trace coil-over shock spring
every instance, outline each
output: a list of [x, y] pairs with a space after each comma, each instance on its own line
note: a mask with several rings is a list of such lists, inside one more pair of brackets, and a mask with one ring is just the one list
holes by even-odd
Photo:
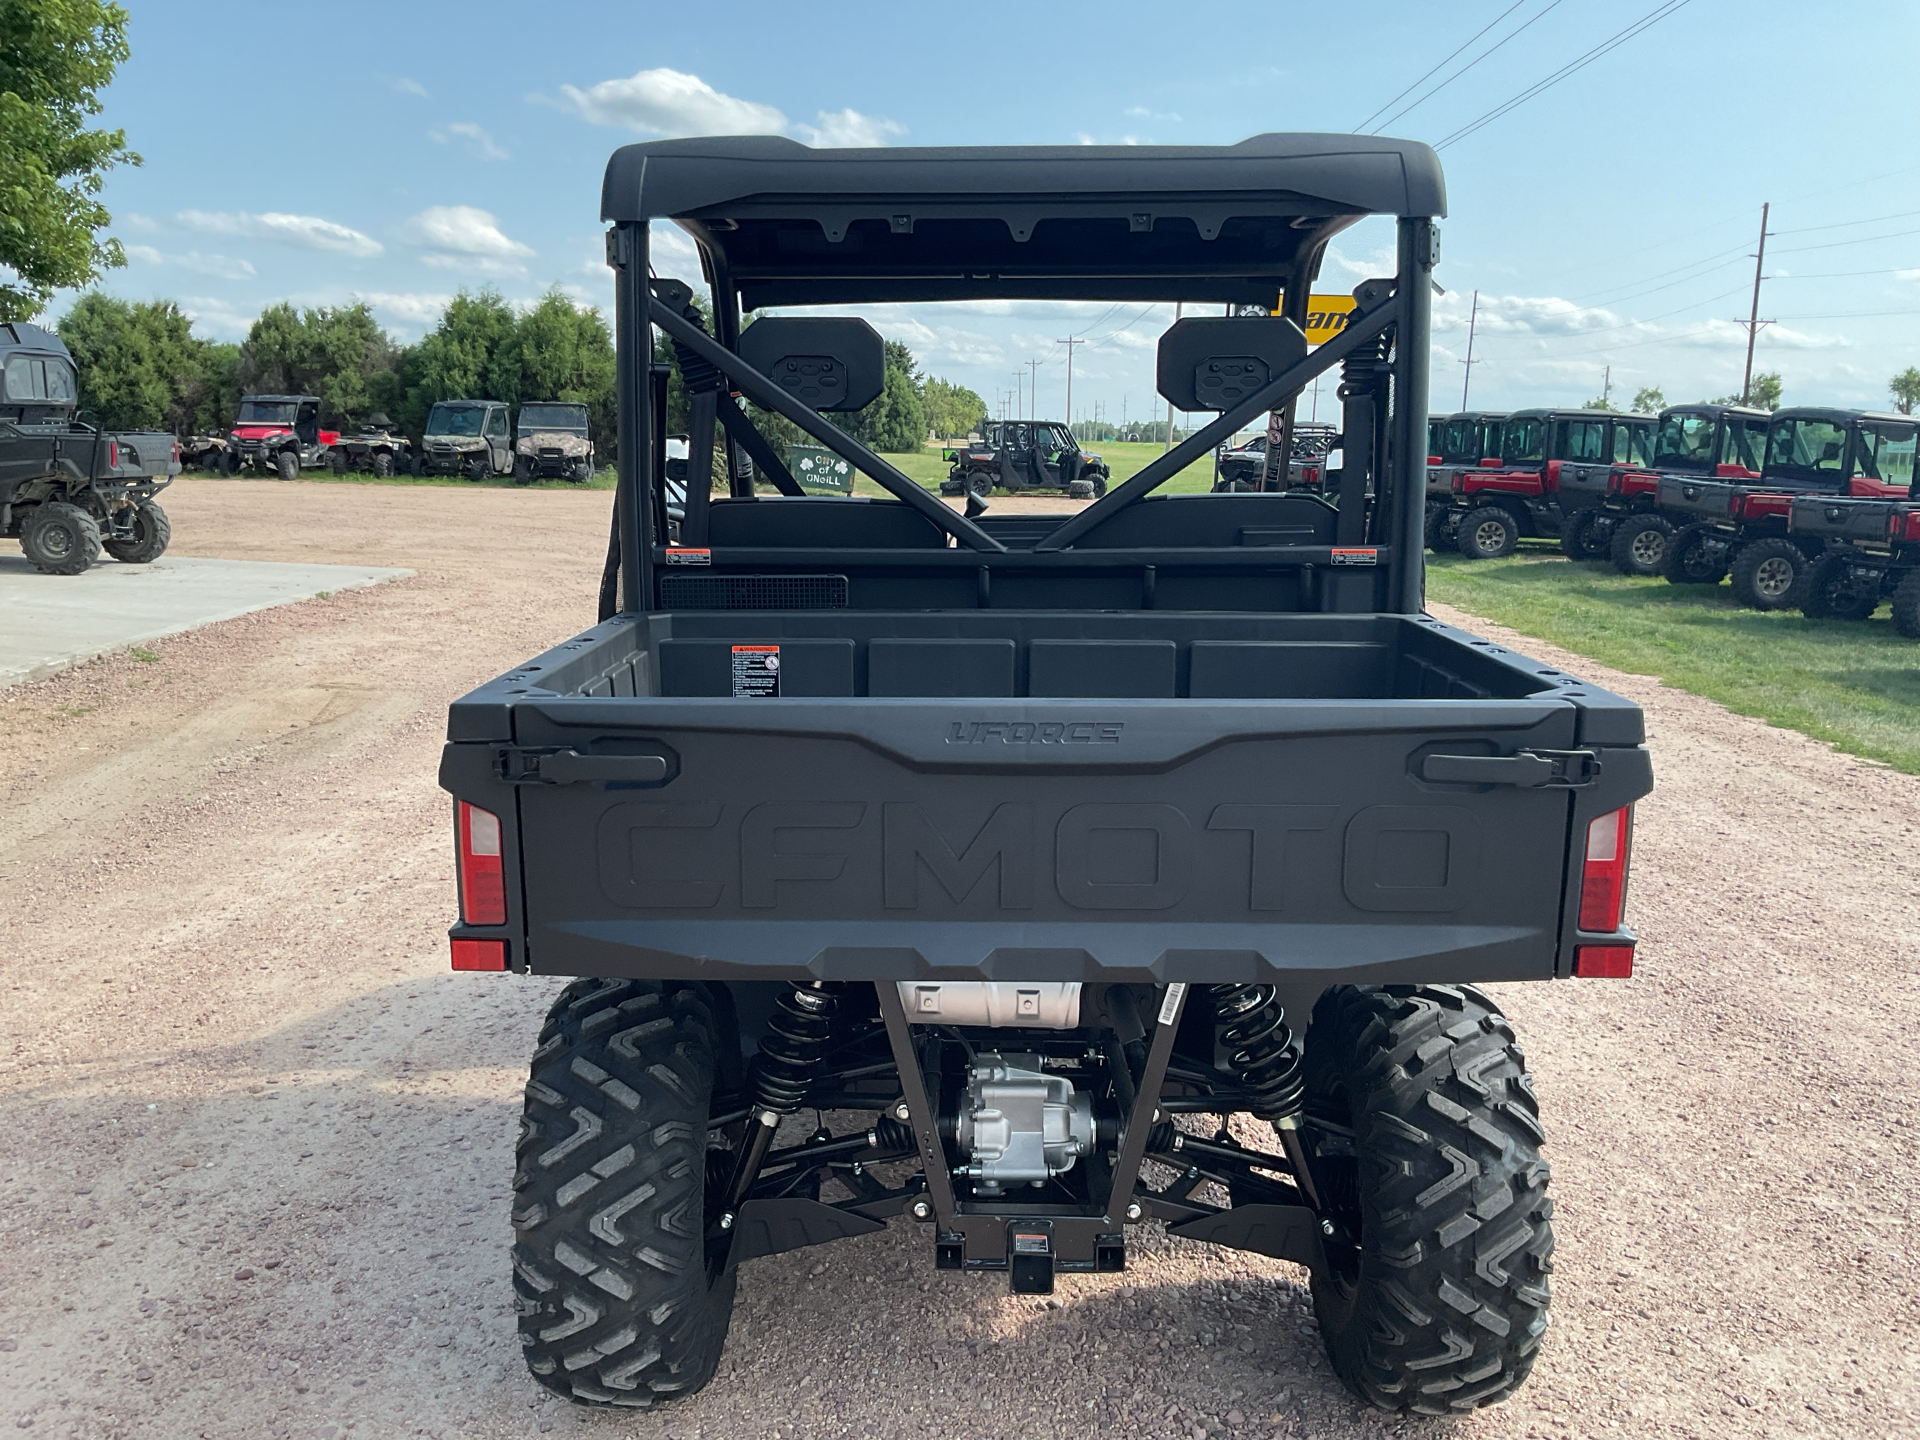
[[837, 997], [824, 982], [796, 982], [781, 994], [748, 1076], [755, 1102], [722, 1207], [721, 1227], [730, 1227], [735, 1213], [759, 1174], [781, 1116], [795, 1113], [822, 1068], [829, 1049]]
[[828, 1052], [837, 997], [820, 982], [793, 982], [792, 987], [781, 994], [751, 1070], [751, 1083], [757, 1107], [784, 1115], [798, 1111], [810, 1086], [818, 1076]]
[[1251, 1100], [1250, 1111], [1273, 1126], [1291, 1165], [1302, 1194], [1315, 1209], [1322, 1208], [1318, 1188], [1299, 1129], [1304, 1102], [1302, 1063], [1273, 985], [1235, 984], [1212, 987], [1220, 1040], [1227, 1053], [1227, 1065]]
[[1213, 992], [1220, 1041], [1227, 1053], [1226, 1064], [1253, 1103], [1249, 1107], [1253, 1114], [1277, 1126], [1299, 1114], [1303, 1106], [1303, 1085], [1300, 1060], [1273, 985], [1262, 984], [1215, 985]]

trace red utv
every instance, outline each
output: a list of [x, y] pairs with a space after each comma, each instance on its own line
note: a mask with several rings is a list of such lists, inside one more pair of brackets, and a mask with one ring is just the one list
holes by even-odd
[[1438, 551], [1454, 548], [1448, 517], [1453, 504], [1453, 480], [1458, 470], [1476, 468], [1491, 460], [1497, 465], [1502, 422], [1507, 418], [1505, 412], [1463, 412], [1430, 419], [1425, 534], [1427, 549]]
[[1521, 538], [1558, 538], [1563, 534], [1570, 514], [1560, 490], [1561, 473], [1568, 464], [1608, 464], [1615, 453], [1631, 457], [1637, 445], [1643, 455], [1654, 423], [1651, 418], [1603, 411], [1542, 409], [1513, 412], [1501, 426], [1500, 461], [1455, 471], [1452, 484], [1452, 507], [1440, 523], [1439, 537], [1471, 559], [1499, 558], [1511, 554]]
[[1662, 574], [1675, 584], [1715, 585], [1730, 576], [1735, 598], [1743, 605], [1768, 612], [1796, 604], [1811, 567], [1827, 547], [1827, 537], [1789, 530], [1789, 515], [1796, 495], [1890, 501], [1907, 497], [1911, 474], [1891, 482], [1883, 480], [1877, 457], [1886, 427], [1911, 434], [1914, 423], [1909, 417], [1816, 407], [1796, 407], [1775, 412], [1770, 422], [1762, 476], [1756, 481], [1662, 477], [1657, 501], [1661, 510], [1686, 517], [1691, 522], [1672, 536]]
[[1563, 549], [1575, 560], [1609, 559], [1622, 574], [1648, 576], [1661, 574], [1670, 538], [1694, 517], [1662, 512], [1658, 501], [1661, 476], [1757, 480], [1761, 475], [1769, 413], [1759, 409], [1701, 403], [1663, 409], [1655, 424], [1649, 456], [1630, 452], [1606, 464], [1567, 464], [1560, 471], [1561, 496], [1572, 517], [1562, 537]]
[[1903, 637], [1920, 638], [1920, 487], [1915, 484], [1915, 450], [1920, 424], [1887, 416], [1863, 417], [1855, 433], [1857, 480], [1894, 488], [1905, 487], [1906, 499], [1896, 500], [1816, 495], [1794, 496], [1789, 508], [1788, 535], [1798, 540], [1813, 540], [1824, 547], [1807, 572], [1793, 600], [1809, 618], [1866, 619], [1884, 598], [1891, 601], [1894, 626]]
[[339, 432], [319, 429], [320, 400], [317, 396], [251, 395], [242, 397], [221, 465], [223, 473], [230, 475], [253, 465], [276, 472], [283, 481], [297, 479], [300, 469], [332, 464], [332, 449], [340, 440]]

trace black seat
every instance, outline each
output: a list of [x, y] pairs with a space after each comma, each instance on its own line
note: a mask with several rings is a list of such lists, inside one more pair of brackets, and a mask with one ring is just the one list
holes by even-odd
[[1075, 541], [1077, 549], [1144, 549], [1333, 544], [1338, 510], [1319, 496], [1296, 493], [1152, 496], [1125, 507]]
[[944, 548], [947, 536], [937, 525], [901, 501], [824, 496], [715, 499], [709, 509], [708, 544], [714, 547], [751, 547], [833, 549]]

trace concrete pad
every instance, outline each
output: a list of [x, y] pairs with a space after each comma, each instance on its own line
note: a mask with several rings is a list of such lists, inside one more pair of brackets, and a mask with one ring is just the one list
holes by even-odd
[[0, 552], [0, 687], [36, 679], [124, 647], [328, 592], [360, 588], [412, 575], [408, 569], [164, 556], [150, 565], [129, 565], [105, 559], [78, 577], [41, 574], [17, 551]]

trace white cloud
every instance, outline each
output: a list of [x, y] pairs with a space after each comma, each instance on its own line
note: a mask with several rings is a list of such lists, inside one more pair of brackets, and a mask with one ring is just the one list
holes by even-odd
[[429, 138], [437, 143], [447, 144], [458, 138], [468, 141], [481, 159], [488, 161], [504, 161], [510, 159], [510, 154], [497, 144], [491, 135], [481, 126], [472, 122], [454, 122], [443, 127], [433, 128], [428, 131]]
[[379, 78], [392, 90], [398, 93], [408, 94], [427, 99], [429, 93], [422, 83], [409, 77], [399, 76], [380, 76]]
[[848, 108], [836, 112], [818, 111], [815, 124], [796, 127], [809, 144], [822, 148], [873, 148], [887, 145], [889, 136], [905, 136], [907, 127], [889, 119], [868, 116]]
[[1155, 112], [1145, 107], [1136, 105], [1128, 107], [1123, 113], [1128, 118], [1142, 118], [1165, 122], [1178, 123], [1183, 119], [1180, 114], [1172, 112]]
[[437, 321], [444, 310], [454, 297], [449, 293], [426, 292], [360, 292], [353, 297], [368, 304], [378, 315], [416, 326], [424, 326]]
[[583, 90], [570, 84], [561, 86], [561, 107], [571, 109], [591, 123], [665, 136], [781, 133], [787, 126], [786, 116], [776, 108], [723, 94], [696, 76], [666, 68], [639, 71], [629, 78], [602, 81]]
[[179, 299], [180, 309], [189, 319], [193, 326], [217, 339], [238, 341], [244, 340], [252, 325], [257, 313], [237, 309], [227, 301], [216, 297], [189, 296]]
[[143, 245], [125, 246], [127, 256], [144, 264], [172, 266], [195, 273], [223, 279], [245, 279], [255, 277], [255, 267], [244, 259], [192, 251], [169, 255], [154, 247]]
[[401, 229], [404, 237], [422, 250], [421, 261], [432, 268], [500, 276], [524, 274], [523, 258], [535, 255], [535, 250], [506, 236], [491, 213], [473, 206], [431, 206], [410, 218]]
[[171, 226], [185, 231], [267, 240], [302, 248], [342, 253], [364, 258], [382, 254], [384, 247], [369, 236], [345, 226], [316, 217], [273, 212], [261, 213], [220, 213], [186, 209], [171, 217]]
[[776, 107], [722, 93], [696, 75], [658, 67], [584, 88], [563, 84], [558, 100], [536, 94], [527, 98], [571, 111], [589, 122], [665, 137], [748, 134], [793, 134], [812, 146], [827, 148], [869, 148], [883, 146], [908, 131], [901, 123], [848, 108], [817, 111], [813, 123], [792, 122]]
[[1895, 279], [1910, 281], [1920, 280], [1920, 268], [1895, 271]]

